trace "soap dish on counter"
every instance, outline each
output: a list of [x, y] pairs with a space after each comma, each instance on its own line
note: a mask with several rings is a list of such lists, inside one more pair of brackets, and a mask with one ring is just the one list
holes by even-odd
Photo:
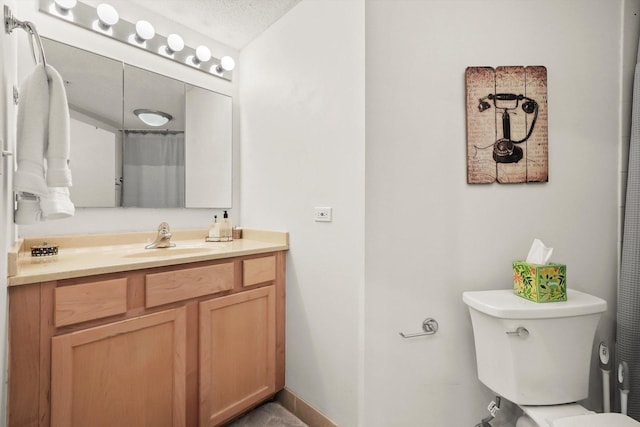
[[49, 245], [46, 241], [41, 245], [35, 246], [31, 246], [31, 256], [34, 257], [52, 256], [58, 254], [58, 245]]
[[208, 242], [228, 242], [233, 240], [233, 238], [231, 237], [205, 237], [205, 241]]

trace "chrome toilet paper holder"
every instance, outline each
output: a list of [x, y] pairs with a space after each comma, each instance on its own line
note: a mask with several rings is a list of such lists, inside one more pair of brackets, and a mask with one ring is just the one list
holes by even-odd
[[431, 318], [426, 318], [422, 323], [422, 328], [423, 332], [421, 332], [410, 334], [406, 334], [400, 331], [399, 334], [402, 338], [411, 338], [428, 335], [432, 335], [437, 332], [439, 327], [438, 323], [435, 319]]

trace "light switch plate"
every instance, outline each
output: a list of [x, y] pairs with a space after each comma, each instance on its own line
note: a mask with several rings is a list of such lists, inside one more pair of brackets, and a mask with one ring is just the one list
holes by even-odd
[[315, 209], [314, 218], [316, 222], [331, 222], [332, 220], [332, 208], [330, 207], [315, 207]]

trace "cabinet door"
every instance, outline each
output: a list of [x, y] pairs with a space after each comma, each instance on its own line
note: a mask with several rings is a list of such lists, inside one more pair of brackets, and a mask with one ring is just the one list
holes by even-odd
[[275, 286], [269, 286], [199, 303], [200, 304], [200, 426], [215, 426], [248, 408], [275, 392], [275, 347], [276, 335], [275, 312]]
[[52, 338], [52, 420], [51, 427], [93, 427], [134, 426], [138, 427], [185, 426], [185, 395], [186, 309], [182, 307], [58, 336]]

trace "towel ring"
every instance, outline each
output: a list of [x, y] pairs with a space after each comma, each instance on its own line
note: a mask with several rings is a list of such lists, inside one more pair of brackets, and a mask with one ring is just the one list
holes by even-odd
[[[21, 21], [15, 18], [7, 5], [4, 5], [4, 18], [5, 34], [11, 34], [14, 28], [20, 28], [27, 32], [29, 36], [29, 41], [33, 57], [36, 64], [40, 63], [44, 66], [46, 66], [46, 60], [42, 43], [39, 35], [34, 24], [28, 21]], [[38, 49], [40, 61], [39, 62], [34, 43], [34, 38]]]
[[[34, 24], [31, 22], [25, 22], [26, 27], [28, 28], [29, 36], [29, 41], [33, 58], [36, 64], [40, 63], [44, 66], [46, 66], [46, 60], [43, 46], [39, 35], [36, 29]], [[33, 42], [34, 38], [38, 49], [40, 60], [39, 62], [36, 54], [36, 50], [34, 47]]]

